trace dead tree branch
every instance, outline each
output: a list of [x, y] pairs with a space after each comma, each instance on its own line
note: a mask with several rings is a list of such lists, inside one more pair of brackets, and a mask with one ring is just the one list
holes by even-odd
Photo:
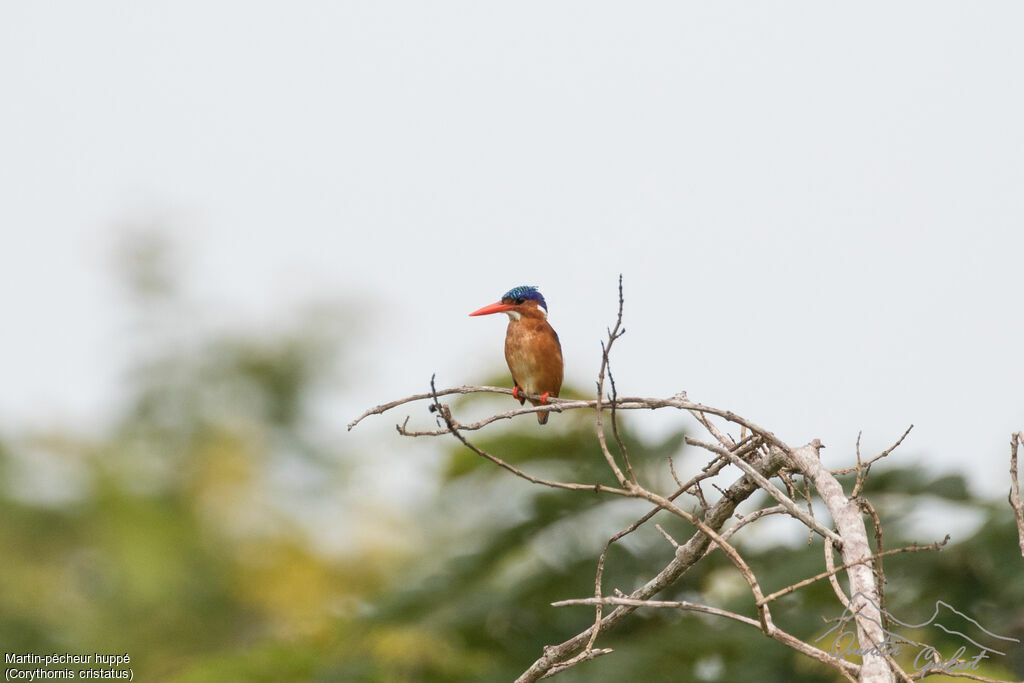
[[[521, 470], [501, 459], [479, 448], [462, 435], [457, 425], [452, 418], [449, 407], [438, 401], [439, 392], [431, 394], [434, 401], [432, 408], [447, 425], [446, 433], [451, 433], [468, 448], [491, 462], [532, 483], [557, 488], [611, 493], [617, 495], [630, 496], [629, 491], [599, 484], [583, 484], [552, 481], [533, 476]], [[431, 388], [434, 389], [434, 377], [431, 377]]]
[[[595, 407], [595, 424], [598, 442], [605, 458], [620, 484], [625, 488], [629, 488], [637, 483], [628, 460], [624, 446], [618, 436], [616, 428], [615, 433], [629, 476], [624, 475], [608, 448], [604, 431], [602, 404], [604, 391], [604, 384], [606, 373], [610, 376], [609, 355], [614, 342], [626, 332], [621, 326], [622, 322], [623, 304], [622, 275], [619, 279], [619, 295], [617, 319], [614, 327], [608, 330], [608, 343], [601, 342], [602, 358], [598, 374], [597, 389], [597, 395]], [[611, 413], [614, 429], [615, 411], [615, 398], [613, 394], [611, 406]]]
[[[923, 546], [916, 544], [886, 551], [881, 551], [853, 562], [846, 563], [838, 567], [832, 566], [826, 571], [777, 591], [763, 598], [765, 603], [773, 601], [783, 596], [805, 587], [824, 578], [829, 578], [840, 572], [855, 566], [870, 563], [883, 557], [890, 555], [902, 553], [932, 550], [938, 550], [949, 542], [951, 536], [947, 535], [943, 541]], [[843, 595], [845, 605], [848, 605], [848, 600]]]
[[[876, 456], [867, 461], [862, 463], [860, 459], [860, 442], [861, 434], [858, 434], [856, 445], [856, 449], [858, 464], [850, 467], [833, 470], [831, 474], [838, 475], [847, 474], [855, 471], [870, 470], [871, 465], [887, 456], [900, 446], [913, 428], [912, 423], [897, 440], [894, 444]], [[867, 471], [864, 471], [864, 479], [867, 475]]]
[[747, 463], [732, 453], [715, 445], [688, 438], [686, 442], [706, 449], [725, 457], [733, 464], [754, 478], [760, 486], [781, 504], [789, 514], [796, 518], [823, 537], [829, 538], [835, 543], [842, 545], [842, 538], [832, 530], [825, 527], [815, 520], [777, 487], [757, 472]]
[[880, 602], [874, 575], [872, 562], [861, 562], [861, 558], [870, 558], [871, 554], [864, 523], [856, 501], [846, 497], [841, 486], [829, 470], [820, 463], [819, 452], [822, 444], [815, 439], [808, 445], [792, 451], [789, 455], [798, 468], [811, 480], [830, 513], [842, 539], [841, 554], [845, 564], [850, 565], [846, 571], [850, 584], [851, 610], [855, 615], [859, 643], [871, 644], [863, 656], [861, 681], [892, 681], [893, 673], [885, 657], [879, 654], [878, 649], [885, 638], [878, 606]]
[[[687, 571], [703, 557], [711, 542], [711, 537], [699, 529], [676, 550], [674, 558], [658, 574], [627, 597], [637, 600], [646, 600], [676, 583]], [[538, 659], [517, 679], [517, 683], [526, 683], [539, 680], [561, 661], [570, 657], [587, 644], [595, 627], [591, 626], [575, 636], [557, 645], [545, 646], [543, 656]], [[710, 507], [704, 517], [704, 523], [709, 528], [719, 530], [733, 514], [737, 505], [758, 490], [756, 481], [744, 474], [726, 490], [727, 494]], [[607, 631], [635, 610], [635, 606], [619, 605], [600, 621], [600, 631]], [[762, 475], [771, 476], [784, 465], [784, 459], [778, 454], [769, 457], [762, 457], [755, 466]]]
[[[611, 605], [628, 606], [636, 608], [664, 608], [698, 612], [728, 618], [760, 629], [759, 621], [729, 611], [705, 605], [683, 601], [636, 600], [630, 598], [606, 597], [565, 600], [552, 603], [554, 607], [578, 605]], [[857, 665], [839, 658], [824, 651], [809, 645], [776, 627], [771, 637], [809, 656], [838, 669], [847, 680], [855, 681], [851, 674], [857, 674], [861, 668]]]
[[1021, 497], [1017, 466], [1018, 462], [1018, 446], [1024, 442], [1024, 432], [1015, 432], [1011, 437], [1011, 448], [1010, 469], [1011, 487], [1008, 499], [1010, 504], [1014, 511], [1018, 535], [1018, 543], [1023, 557], [1024, 555], [1024, 504]]

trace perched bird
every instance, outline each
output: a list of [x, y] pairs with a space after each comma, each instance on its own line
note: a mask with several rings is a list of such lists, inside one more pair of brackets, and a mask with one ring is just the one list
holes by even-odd
[[[486, 306], [469, 314], [475, 316], [506, 312], [509, 318], [505, 342], [505, 357], [514, 381], [513, 397], [523, 404], [526, 399], [521, 393], [540, 395], [539, 400], [529, 399], [532, 405], [546, 404], [549, 397], [558, 397], [563, 379], [563, 361], [558, 335], [547, 321], [548, 310], [545, 300], [535, 286], [518, 286], [506, 292], [498, 302]], [[540, 424], [546, 424], [549, 415], [548, 411], [541, 411], [536, 414]]]

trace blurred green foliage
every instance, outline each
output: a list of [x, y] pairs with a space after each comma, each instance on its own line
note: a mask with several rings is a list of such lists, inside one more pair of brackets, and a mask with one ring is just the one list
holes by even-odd
[[[312, 416], [343, 340], [306, 319], [289, 328], [250, 334], [216, 332], [189, 345], [153, 344], [159, 351], [140, 360], [126, 379], [125, 402], [112, 427], [86, 435], [55, 428], [42, 433], [8, 429], [0, 438], [0, 648], [5, 652], [129, 653], [140, 681], [498, 681], [515, 679], [550, 644], [561, 642], [587, 627], [594, 617], [590, 608], [549, 606], [555, 600], [592, 595], [596, 560], [606, 539], [647, 510], [633, 501], [529, 485], [450, 442], [427, 509], [392, 509], [410, 542], [403, 551], [387, 543], [354, 543], [346, 553], [324, 551], [296, 515], [319, 498], [350, 494], [346, 462], [357, 455], [341, 451]], [[962, 477], [897, 466], [899, 454], [875, 466], [866, 493], [885, 522], [887, 548], [918, 540], [906, 520], [920, 500], [979, 515], [977, 531], [940, 551], [886, 557], [888, 609], [907, 621], [924, 621], [941, 598], [994, 632], [1024, 640], [1024, 586], [1012, 519], [1006, 502], [973, 498]], [[671, 611], [640, 610], [597, 643], [616, 652], [563, 673], [561, 680], [833, 681], [834, 672], [733, 621]], [[530, 416], [476, 435], [480, 446], [542, 476], [574, 481], [612, 483], [586, 414], [566, 413], [539, 428]], [[757, 524], [735, 538], [768, 591], [821, 571], [821, 544], [787, 533], [762, 538]], [[670, 561], [672, 548], [650, 524], [613, 547], [605, 569], [604, 590], [632, 591]], [[750, 594], [729, 563], [714, 553], [661, 598], [697, 600], [753, 616]], [[820, 582], [775, 604], [775, 620], [798, 638], [815, 639], [841, 611], [827, 583]], [[681, 457], [682, 432], [644, 439], [622, 422], [623, 435], [640, 478], [670, 489], [666, 459]], [[1024, 676], [1024, 649], [1018, 643], [974, 672], [1004, 681]], [[288, 491], [276, 479], [293, 468], [311, 474], [316, 483]], [[955, 636], [935, 631], [920, 635], [947, 654], [960, 646]], [[690, 533], [683, 523], [660, 515], [655, 520], [681, 541]], [[374, 538], [373, 519], [347, 520]]]

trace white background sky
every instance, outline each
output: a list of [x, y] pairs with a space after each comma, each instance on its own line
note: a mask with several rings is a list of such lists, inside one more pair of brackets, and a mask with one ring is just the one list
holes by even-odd
[[[821, 437], [831, 462], [847, 464], [859, 429], [868, 451], [883, 449], [911, 423], [917, 425], [899, 457], [972, 472], [973, 482], [987, 493], [1006, 493], [1009, 432], [1024, 428], [1022, 275], [1024, 263], [1024, 7], [1020, 3], [858, 3], [344, 2], [178, 2], [4, 3], [0, 9], [0, 286], [3, 307], [0, 424], [4, 430], [71, 420], [87, 424], [108, 411], [124, 360], [122, 308], [111, 280], [110, 252], [119, 225], [155, 217], [170, 227], [193, 262], [185, 274], [198, 300], [225, 316], [274, 324], [279, 312], [310, 296], [352, 296], [364, 305], [358, 395], [347, 396], [338, 429], [365, 406], [423, 389], [433, 371], [444, 385], [478, 382], [502, 363], [503, 320], [466, 317], [519, 283], [540, 285], [562, 340], [570, 383], [592, 387], [603, 333], [614, 317], [616, 275], [625, 274], [627, 332], [614, 360], [621, 393], [665, 396], [686, 389], [692, 399], [741, 412], [794, 445]], [[393, 420], [377, 418], [365, 436], [395, 449]], [[674, 416], [644, 416], [654, 431]]]

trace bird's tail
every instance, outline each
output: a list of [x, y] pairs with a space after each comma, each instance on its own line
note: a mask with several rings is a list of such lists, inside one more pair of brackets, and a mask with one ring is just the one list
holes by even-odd
[[[549, 411], [540, 411], [536, 413], [539, 424], [543, 425], [547, 423], [549, 415]], [[546, 404], [549, 393], [545, 392], [541, 397], [541, 400], [530, 399], [531, 404], [535, 406]]]

